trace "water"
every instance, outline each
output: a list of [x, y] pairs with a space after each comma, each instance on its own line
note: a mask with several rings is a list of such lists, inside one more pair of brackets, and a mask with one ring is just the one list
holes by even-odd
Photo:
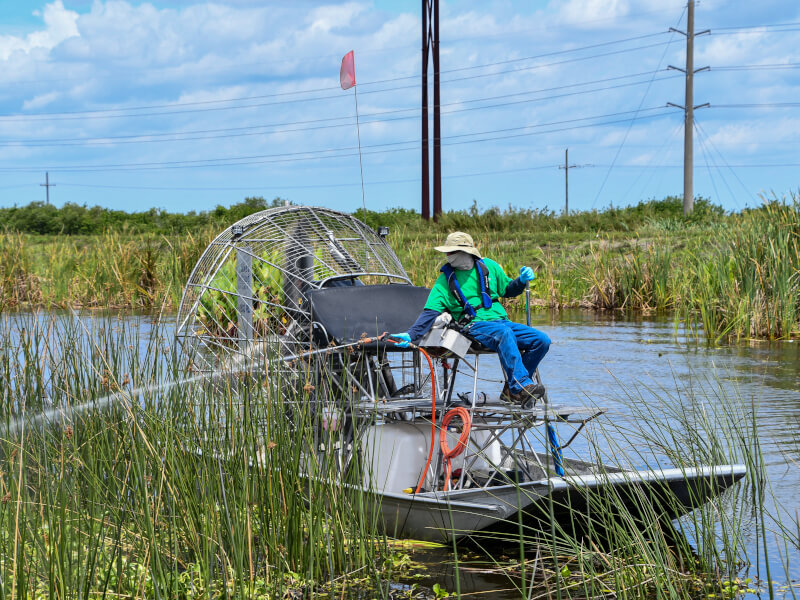
[[[606, 407], [610, 415], [631, 416], [628, 391], [645, 386], [651, 389], [662, 389], [677, 397], [676, 389], [690, 389], [696, 399], [718, 398], [721, 393], [757, 406], [757, 424], [771, 488], [767, 502], [770, 511], [781, 511], [795, 522], [800, 507], [800, 438], [797, 433], [800, 425], [800, 344], [793, 342], [753, 342], [709, 348], [688, 337], [668, 319], [630, 317], [576, 310], [532, 315], [532, 325], [546, 332], [554, 343], [540, 367], [541, 378], [547, 386], [550, 401], [556, 404], [592, 404]], [[788, 587], [800, 581], [800, 550], [783, 545], [771, 532], [767, 540], [767, 552], [779, 597], [793, 597], [799, 590]], [[493, 591], [492, 598], [519, 598], [519, 591], [510, 587], [508, 579], [491, 571], [489, 563], [462, 570], [459, 574], [462, 593]], [[450, 550], [419, 552], [419, 558], [432, 566], [431, 577], [422, 583], [440, 582], [450, 591], [456, 587]], [[762, 542], [754, 529], [746, 533], [747, 556], [754, 563], [741, 573], [742, 578], [765, 576]], [[481, 363], [482, 377], [500, 380], [499, 366]], [[481, 384], [487, 392], [498, 393], [502, 383], [485, 381]], [[511, 559], [519, 554], [511, 547], [506, 553]], [[780, 566], [788, 562], [788, 571]]]
[[[533, 313], [533, 325], [545, 331], [554, 342], [540, 369], [552, 403], [561, 404], [593, 404], [606, 407], [612, 415], [631, 416], [630, 398], [625, 391], [639, 388], [662, 389], [669, 395], [679, 398], [676, 390], [690, 390], [696, 398], [718, 398], [720, 391], [757, 407], [757, 421], [771, 488], [768, 503], [770, 512], [780, 510], [794, 523], [800, 510], [800, 439], [797, 434], [800, 423], [800, 344], [792, 342], [751, 342], [711, 348], [696, 343], [666, 319], [627, 317], [578, 311], [566, 311], [559, 313]], [[505, 576], [491, 572], [491, 564], [472, 560], [470, 547], [459, 550], [459, 558], [471, 562], [458, 573], [462, 593], [478, 593], [478, 597], [518, 598], [519, 594]], [[800, 581], [800, 554], [796, 547], [786, 547], [773, 532], [766, 538], [772, 578], [779, 584], [778, 596], [794, 597], [792, 585]], [[428, 566], [427, 576], [418, 582], [428, 587], [438, 583], [451, 592], [456, 587], [451, 549], [414, 551], [414, 559]], [[754, 529], [746, 533], [747, 554], [752, 564], [741, 572], [742, 577], [764, 577], [764, 549], [760, 547], [762, 541]], [[481, 388], [489, 393], [497, 394], [502, 384], [496, 360], [485, 357], [481, 364]], [[142, 317], [125, 317], [125, 321], [138, 323], [142, 340], [147, 339], [151, 321]], [[496, 558], [519, 556], [517, 549], [496, 549]], [[64, 318], [79, 318], [88, 324], [95, 317], [68, 315]], [[167, 343], [174, 324], [169, 323], [163, 343]], [[780, 566], [788, 562], [788, 570]]]

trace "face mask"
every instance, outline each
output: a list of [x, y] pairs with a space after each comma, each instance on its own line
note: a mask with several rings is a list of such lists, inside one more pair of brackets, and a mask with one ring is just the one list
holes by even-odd
[[454, 253], [447, 256], [447, 261], [455, 270], [468, 270], [474, 268], [474, 258], [472, 255], [465, 252], [461, 251]]

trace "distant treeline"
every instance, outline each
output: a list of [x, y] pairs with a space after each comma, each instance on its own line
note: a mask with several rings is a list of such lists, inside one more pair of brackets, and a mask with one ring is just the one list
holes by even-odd
[[[68, 203], [59, 208], [42, 202], [34, 202], [22, 207], [0, 208], [0, 230], [46, 235], [91, 235], [110, 231], [135, 234], [144, 233], [174, 234], [200, 230], [212, 226], [225, 227], [253, 213], [273, 207], [282, 206], [288, 201], [278, 197], [269, 202], [261, 197], [249, 197], [226, 208], [220, 205], [209, 211], [174, 213], [155, 208], [142, 212], [132, 212]], [[435, 226], [435, 230], [502, 231], [527, 230], [533, 228], [540, 231], [629, 231], [654, 220], [699, 223], [713, 221], [726, 215], [724, 209], [703, 198], [696, 199], [694, 213], [687, 219], [682, 218], [682, 198], [671, 196], [661, 200], [647, 200], [632, 206], [570, 213], [567, 217], [550, 209], [490, 208], [481, 212], [475, 203], [467, 210], [449, 211], [442, 214]], [[382, 211], [367, 211], [366, 221], [370, 226], [386, 225], [393, 227], [419, 225], [421, 216], [415, 210], [395, 208]], [[355, 214], [363, 220], [363, 211], [359, 209]]]
[[278, 197], [269, 202], [260, 197], [249, 197], [227, 208], [219, 205], [211, 211], [172, 213], [156, 208], [143, 212], [132, 212], [68, 203], [59, 208], [42, 202], [34, 202], [22, 207], [0, 208], [0, 228], [23, 233], [50, 235], [90, 235], [110, 231], [133, 233], [181, 233], [197, 230], [216, 223], [222, 226], [233, 223], [251, 214], [272, 207], [283, 206], [285, 201]]
[[[677, 225], [704, 224], [716, 221], [726, 216], [725, 209], [703, 198], [696, 199], [693, 213], [687, 217], [683, 217], [682, 197], [670, 196], [660, 200], [653, 199], [642, 201], [635, 205], [618, 208], [610, 206], [601, 210], [581, 211], [572, 212], [568, 215], [545, 208], [526, 209], [509, 206], [505, 209], [494, 207], [481, 211], [475, 201], [469, 209], [443, 212], [437, 222], [426, 225], [426, 229], [439, 233], [457, 230], [480, 233], [488, 231], [512, 233], [536, 231], [543, 232], [630, 231], [654, 222], [673, 222]], [[420, 226], [420, 216], [417, 211], [399, 208], [380, 211], [367, 211], [366, 223], [374, 228], [380, 225], [409, 227], [413, 229]], [[353, 214], [363, 220], [363, 210], [359, 209]]]

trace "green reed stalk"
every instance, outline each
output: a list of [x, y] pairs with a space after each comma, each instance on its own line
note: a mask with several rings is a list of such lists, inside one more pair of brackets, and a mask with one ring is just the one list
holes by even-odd
[[[497, 260], [513, 277], [524, 264], [535, 266], [539, 277], [532, 289], [535, 305], [557, 308], [573, 306], [605, 310], [674, 311], [689, 324], [702, 326], [697, 335], [713, 344], [726, 338], [787, 338], [800, 336], [800, 197], [791, 193], [788, 199], [766, 198], [762, 206], [727, 216], [706, 202], [689, 218], [683, 218], [674, 200], [643, 203], [635, 207], [560, 217], [546, 211], [504, 210], [449, 212], [436, 223], [423, 222], [409, 211], [394, 210], [368, 214], [367, 223], [393, 225], [389, 239], [415, 284], [430, 285], [437, 275], [442, 257], [432, 249], [448, 232], [458, 228], [472, 233], [483, 254]], [[95, 236], [34, 236], [8, 231], [0, 235], [0, 309], [21, 306], [176, 308], [183, 286], [199, 256], [218, 231], [211, 225], [190, 232], [172, 235], [127, 233], [117, 228]]]
[[[0, 598], [57, 596], [65, 598], [102, 594], [155, 598], [234, 597], [273, 597], [301, 591], [312, 596], [337, 578], [340, 586], [365, 569], [380, 581], [387, 549], [375, 532], [376, 517], [358, 489], [343, 490], [331, 463], [312, 460], [317, 426], [308, 397], [301, 394], [287, 406], [284, 391], [290, 383], [271, 371], [252, 374], [266, 385], [253, 386], [251, 377], [216, 380], [205, 385], [177, 386], [166, 391], [129, 394], [133, 387], [156, 384], [181, 375], [181, 359], [165, 346], [164, 332], [155, 326], [147, 335], [120, 319], [85, 324], [76, 317], [54, 318], [32, 316], [4, 322], [0, 335], [0, 369], [8, 375], [0, 403], [0, 526]], [[122, 394], [114, 405], [73, 412], [73, 408], [117, 390]], [[64, 409], [56, 421], [44, 425], [32, 417], [53, 406]]]

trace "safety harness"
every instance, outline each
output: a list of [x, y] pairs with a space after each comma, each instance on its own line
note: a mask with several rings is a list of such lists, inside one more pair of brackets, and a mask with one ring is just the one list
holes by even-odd
[[[476, 314], [476, 308], [469, 303], [466, 298], [455, 275], [455, 270], [448, 262], [441, 267], [440, 271], [445, 274], [450, 292], [454, 295], [464, 312], [463, 316], [458, 322], [463, 325], [475, 318]], [[493, 300], [490, 294], [489, 275], [489, 270], [482, 259], [475, 259], [475, 268], [478, 277], [481, 297], [481, 304], [483, 308], [487, 309], [492, 306]]]

